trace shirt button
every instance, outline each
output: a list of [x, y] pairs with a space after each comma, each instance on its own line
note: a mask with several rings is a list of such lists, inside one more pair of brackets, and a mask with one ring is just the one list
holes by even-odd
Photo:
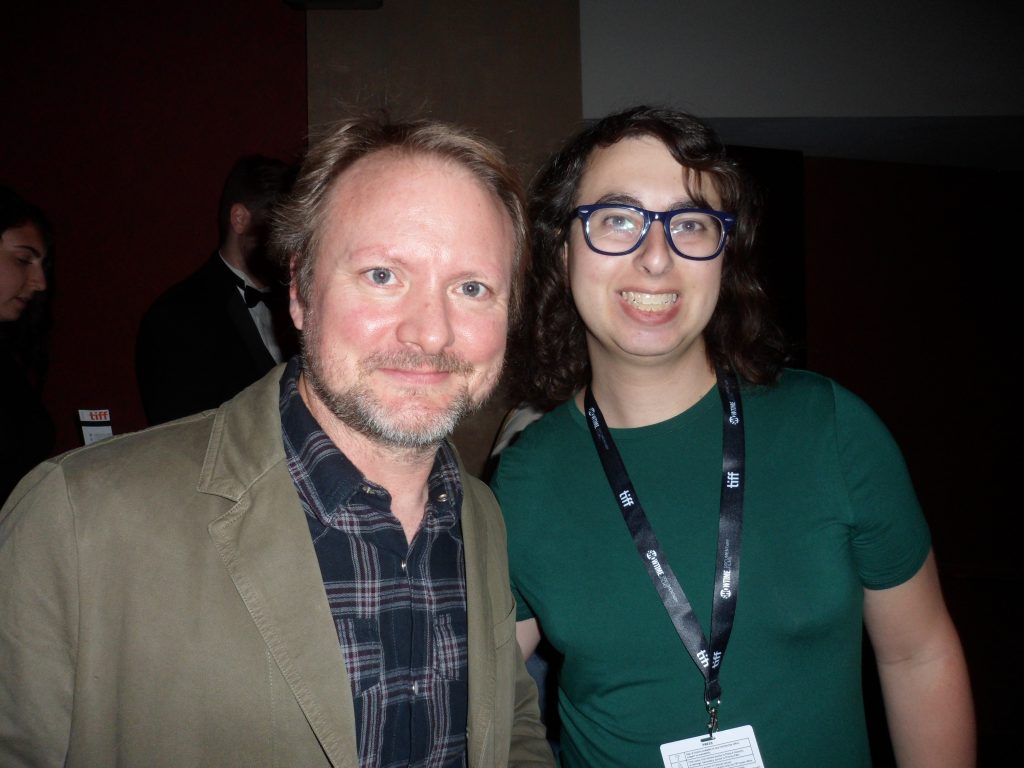
[[400, 566], [403, 573], [406, 572], [407, 568], [407, 564], [406, 560], [402, 559]]
[[443, 503], [448, 501], [450, 496], [446, 493], [440, 493], [437, 498], [436, 501]]
[[413, 682], [411, 688], [413, 695], [418, 695], [419, 691], [419, 689], [418, 682]]

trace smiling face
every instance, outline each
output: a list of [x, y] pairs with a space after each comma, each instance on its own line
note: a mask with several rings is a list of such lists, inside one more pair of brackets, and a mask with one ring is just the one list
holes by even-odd
[[[608, 365], [649, 366], [664, 363], [708, 367], [702, 334], [711, 317], [718, 299], [721, 278], [722, 256], [710, 261], [691, 261], [672, 253], [660, 222], [654, 222], [644, 244], [630, 255], [604, 256], [587, 247], [580, 219], [574, 220], [566, 246], [567, 267], [573, 299], [586, 328], [588, 353], [595, 375]], [[679, 164], [660, 140], [648, 136], [624, 139], [610, 146], [597, 149], [590, 155], [578, 189], [576, 204], [621, 203], [660, 212], [699, 204], [693, 197], [697, 189], [708, 206], [720, 210], [721, 200], [709, 182], [698, 188], [696, 177]]]
[[383, 150], [358, 161], [338, 178], [329, 196], [309, 302], [303, 305], [292, 282], [291, 315], [303, 338], [304, 377], [312, 393], [309, 406], [327, 432], [351, 430], [389, 448], [428, 448], [451, 433], [461, 416], [482, 404], [498, 382], [505, 352], [514, 242], [511, 222], [501, 203], [462, 166], [428, 155], [411, 156]]
[[9, 228], [0, 235], [0, 322], [10, 322], [19, 318], [34, 295], [46, 289], [46, 281], [43, 269], [43, 261], [46, 255], [43, 237], [35, 224], [28, 224]]

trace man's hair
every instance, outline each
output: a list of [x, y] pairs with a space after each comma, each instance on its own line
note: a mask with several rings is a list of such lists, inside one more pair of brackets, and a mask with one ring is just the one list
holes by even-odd
[[225, 179], [220, 198], [218, 212], [218, 220], [220, 244], [224, 244], [231, 229], [230, 220], [231, 207], [237, 203], [245, 206], [249, 211], [257, 216], [270, 210], [283, 195], [288, 191], [294, 174], [291, 166], [279, 159], [256, 154], [241, 157], [235, 162]]
[[532, 224], [533, 267], [527, 281], [526, 296], [530, 319], [514, 342], [512, 363], [509, 367], [511, 393], [518, 399], [545, 410], [568, 399], [589, 381], [591, 373], [584, 326], [571, 295], [563, 253], [577, 205], [594, 201], [577, 201], [577, 191], [593, 150], [632, 137], [651, 137], [661, 141], [680, 164], [693, 173], [691, 195], [697, 205], [709, 207], [701, 191], [710, 181], [721, 197], [723, 209], [737, 216], [737, 223], [725, 246], [720, 298], [704, 334], [709, 362], [732, 370], [751, 383], [770, 383], [778, 379], [785, 356], [781, 333], [769, 318], [767, 298], [755, 271], [753, 250], [759, 203], [755, 189], [710, 128], [689, 114], [664, 108], [637, 106], [609, 115], [575, 134], [539, 169], [529, 192], [529, 212]]
[[523, 275], [529, 264], [529, 254], [523, 185], [518, 174], [495, 145], [464, 128], [432, 120], [393, 122], [378, 116], [362, 116], [334, 123], [322, 138], [311, 146], [301, 166], [290, 195], [274, 212], [272, 247], [286, 269], [290, 266], [300, 299], [307, 304], [311, 297], [315, 265], [327, 214], [327, 204], [335, 181], [360, 159], [385, 151], [408, 157], [427, 156], [449, 161], [465, 169], [502, 203], [512, 222], [514, 235], [513, 266], [509, 311], [510, 331], [519, 320]]

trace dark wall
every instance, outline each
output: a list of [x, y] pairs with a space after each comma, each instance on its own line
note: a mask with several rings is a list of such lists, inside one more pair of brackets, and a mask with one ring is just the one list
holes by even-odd
[[[312, 10], [307, 16], [311, 131], [356, 109], [386, 107], [397, 118], [430, 116], [468, 126], [499, 144], [526, 180], [530, 178], [554, 147], [580, 125], [582, 112], [579, 27], [580, 21], [578, 3], [540, 0], [388, 0], [372, 11]], [[469, 472], [481, 474], [495, 434], [511, 402], [499, 391], [480, 411], [463, 420], [453, 437]]]
[[1020, 358], [1016, 265], [1020, 251], [1014, 230], [1024, 196], [1009, 172], [1002, 172], [808, 158], [806, 162], [806, 214], [807, 366], [831, 376], [864, 398], [887, 423], [902, 448], [931, 528], [945, 594], [967, 652], [977, 705], [981, 766], [996, 764], [996, 746], [1008, 739], [1016, 706], [1008, 697], [1021, 683], [1021, 662], [1016, 654], [1002, 652], [1017, 645], [1010, 629], [1021, 621], [1021, 577], [1014, 550], [1019, 542], [1019, 508], [1014, 479], [1021, 457], [1009, 374]]
[[80, 445], [76, 414], [78, 408], [109, 408], [117, 434], [145, 426], [133, 372], [133, 347], [140, 316], [156, 294], [203, 262], [217, 246], [216, 205], [223, 177], [238, 154], [258, 152], [295, 161], [302, 149], [306, 128], [305, 14], [277, 0], [184, 0], [171, 4], [87, 4], [21, 3], [3, 12], [4, 42], [0, 49], [0, 87], [4, 116], [0, 124], [0, 183], [10, 184], [44, 208], [54, 220], [57, 255], [51, 365], [44, 399], [58, 425], [58, 450]]

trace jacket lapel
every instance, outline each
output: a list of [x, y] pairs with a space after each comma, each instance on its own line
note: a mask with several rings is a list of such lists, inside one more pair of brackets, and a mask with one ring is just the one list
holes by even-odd
[[486, 542], [483, 538], [485, 532], [480, 529], [472, 490], [467, 483], [461, 519], [464, 543], [467, 602], [469, 677], [468, 739], [467, 748], [470, 766], [476, 764], [474, 758], [488, 753], [487, 745], [493, 736], [490, 731], [494, 719], [496, 682], [495, 678], [496, 660], [494, 640], [494, 621], [490, 597], [487, 593], [485, 572]]
[[284, 458], [277, 398], [282, 366], [277, 366], [269, 375], [218, 411], [198, 489], [235, 500], [235, 507], [209, 525], [209, 532], [232, 579], [259, 632], [333, 766], [357, 768], [355, 724], [350, 685], [304, 515]]

